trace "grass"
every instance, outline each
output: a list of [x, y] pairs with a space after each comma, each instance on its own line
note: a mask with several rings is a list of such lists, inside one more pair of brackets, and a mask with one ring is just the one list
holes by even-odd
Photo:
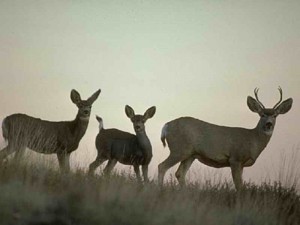
[[144, 185], [136, 181], [135, 177], [125, 172], [114, 174], [109, 177], [101, 176], [87, 177], [84, 171], [79, 169], [71, 174], [61, 174], [56, 167], [52, 168], [43, 164], [24, 164], [17, 165], [11, 160], [0, 168], [0, 224], [22, 224], [26, 225], [43, 224], [47, 225], [54, 224], [61, 225], [76, 224], [127, 225], [169, 225], [187, 225], [191, 224], [210, 225], [251, 225], [300, 224], [300, 197], [294, 186], [288, 187], [283, 187], [280, 182], [270, 183], [264, 183], [258, 186], [250, 183], [246, 184], [245, 188], [238, 197], [231, 183], [220, 183], [212, 185], [208, 182], [198, 184], [194, 182], [181, 190], [174, 180], [168, 180], [166, 186], [161, 189], [154, 183]]

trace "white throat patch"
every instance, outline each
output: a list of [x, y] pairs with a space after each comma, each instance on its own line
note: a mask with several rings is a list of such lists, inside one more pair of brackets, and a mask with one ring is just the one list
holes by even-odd
[[83, 121], [89, 121], [89, 117], [80, 117], [80, 120]]
[[273, 134], [273, 130], [269, 130], [271, 131], [264, 131], [265, 134], [269, 136], [271, 136]]

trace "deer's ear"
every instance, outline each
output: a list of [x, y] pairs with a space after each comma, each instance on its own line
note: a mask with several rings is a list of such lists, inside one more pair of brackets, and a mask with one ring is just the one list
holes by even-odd
[[252, 112], [259, 113], [259, 115], [262, 111], [262, 108], [256, 100], [250, 96], [248, 96], [247, 100], [247, 104], [249, 108]]
[[95, 92], [92, 96], [87, 99], [88, 103], [92, 105], [94, 102], [98, 97], [101, 91], [100, 88], [99, 90]]
[[135, 116], [135, 112], [134, 111], [130, 106], [126, 105], [125, 108], [125, 112], [128, 118], [129, 116], [130, 120], [132, 118]]
[[74, 89], [71, 91], [71, 96], [70, 96], [72, 101], [74, 104], [78, 104], [81, 100], [80, 94]]
[[277, 107], [276, 108], [275, 110], [276, 114], [284, 114], [288, 112], [291, 108], [292, 106], [293, 100], [294, 99], [290, 98], [284, 101]]
[[156, 111], [156, 107], [154, 106], [150, 108], [144, 113], [144, 116], [145, 120], [146, 120], [153, 117]]

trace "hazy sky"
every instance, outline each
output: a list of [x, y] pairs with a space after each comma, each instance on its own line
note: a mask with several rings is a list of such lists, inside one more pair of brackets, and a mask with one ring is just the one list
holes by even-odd
[[[163, 124], [178, 117], [188, 115], [216, 124], [251, 128], [255, 127], [259, 117], [249, 110], [246, 103], [247, 96], [252, 95], [255, 87], [260, 87], [259, 97], [266, 107], [272, 107], [278, 101], [279, 95], [277, 87], [282, 86], [284, 98], [293, 97], [294, 103], [292, 110], [288, 114], [279, 116], [272, 139], [253, 167], [245, 170], [245, 178], [258, 180], [262, 177], [275, 176], [279, 173], [283, 154], [288, 158], [296, 151], [300, 151], [300, 125], [298, 116], [300, 116], [300, 1], [292, 1], [119, 1], [29, 1], [0, 0], [0, 119], [10, 114], [20, 112], [48, 120], [70, 120], [76, 117], [76, 108], [70, 100], [70, 92], [74, 87], [85, 99], [99, 88], [103, 90], [93, 107], [89, 128], [78, 149], [72, 157], [72, 165], [79, 164], [84, 167], [94, 160], [96, 153], [94, 142], [98, 129], [95, 113], [104, 118], [105, 128], [114, 127], [133, 132], [132, 124], [124, 114], [124, 107], [127, 103], [134, 108], [137, 113], [142, 113], [154, 104], [157, 108], [156, 115], [147, 122], [147, 132], [152, 142], [154, 158], [151, 164], [151, 177], [156, 176], [157, 165], [168, 156], [169, 150], [163, 148], [160, 142], [160, 132]], [[204, 170], [212, 174], [219, 170], [228, 173], [228, 169], [208, 169], [195, 160], [192, 170], [200, 177]]]

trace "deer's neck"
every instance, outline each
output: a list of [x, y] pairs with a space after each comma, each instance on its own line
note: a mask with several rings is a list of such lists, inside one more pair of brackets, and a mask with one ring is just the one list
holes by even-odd
[[272, 136], [272, 133], [267, 134], [267, 133], [264, 132], [261, 121], [259, 121], [257, 125], [253, 130], [255, 139], [255, 143], [256, 143], [253, 154], [253, 155], [256, 159], [265, 148], [269, 142]]
[[89, 121], [89, 117], [83, 118], [78, 115], [80, 114], [77, 114], [76, 118], [72, 121], [71, 132], [73, 134], [74, 138], [78, 140], [78, 141], [82, 138], [86, 131], [88, 126]]
[[137, 139], [139, 144], [142, 149], [145, 156], [146, 162], [150, 161], [152, 157], [152, 147], [149, 139], [145, 131], [141, 132], [137, 132], [136, 135]]

